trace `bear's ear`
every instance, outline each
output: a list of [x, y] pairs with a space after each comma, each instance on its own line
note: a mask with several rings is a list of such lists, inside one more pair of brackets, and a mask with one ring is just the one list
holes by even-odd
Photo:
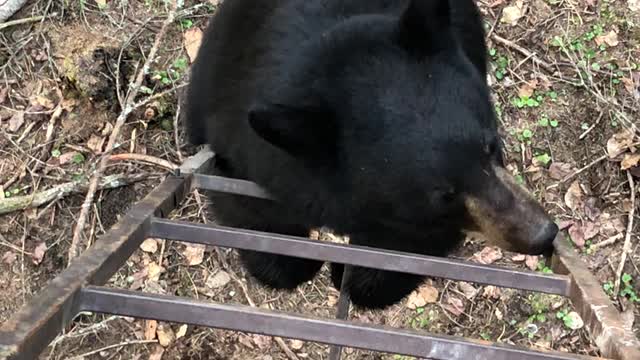
[[450, 0], [410, 0], [409, 5], [400, 18], [398, 37], [400, 44], [411, 53], [420, 56], [427, 56], [437, 52], [447, 47], [452, 39], [450, 38], [451, 17]]
[[299, 108], [276, 104], [258, 105], [252, 107], [249, 112], [249, 124], [256, 134], [268, 142], [294, 156], [317, 157], [322, 157], [330, 154], [330, 145], [335, 143], [336, 130], [335, 123], [330, 113], [321, 109], [311, 108]]

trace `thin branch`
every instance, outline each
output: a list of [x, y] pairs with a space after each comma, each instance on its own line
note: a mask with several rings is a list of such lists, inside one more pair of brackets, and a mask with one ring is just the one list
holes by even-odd
[[[82, 181], [74, 181], [61, 184], [49, 189], [38, 192], [30, 195], [18, 196], [0, 199], [0, 215], [24, 209], [38, 207], [50, 202], [64, 197], [74, 193], [81, 193], [88, 188], [88, 180]], [[111, 189], [128, 185], [146, 179], [147, 175], [126, 176], [122, 174], [117, 174], [104, 177], [99, 183], [97, 189]]]
[[79, 255], [80, 240], [98, 187], [98, 182], [106, 168], [115, 145], [119, 137], [120, 131], [134, 107], [135, 99], [139, 92], [145, 76], [156, 57], [157, 52], [161, 42], [167, 32], [169, 27], [174, 22], [177, 6], [177, 1], [173, 0], [169, 13], [156, 37], [152, 47], [141, 69], [137, 74], [135, 81], [130, 87], [131, 91], [127, 94], [123, 108], [116, 121], [105, 150], [94, 173], [92, 178], [74, 230], [73, 236], [68, 253], [69, 263]]
[[538, 58], [536, 54], [513, 42], [507, 39], [503, 38], [496, 34], [492, 34], [491, 38], [495, 41], [503, 45], [513, 49], [519, 52], [523, 55], [528, 58], [534, 63], [545, 69], [547, 71], [552, 74], [556, 71], [552, 65]]
[[169, 161], [163, 159], [148, 155], [132, 153], [124, 153], [122, 154], [117, 154], [109, 156], [109, 160], [114, 161], [120, 161], [127, 160], [141, 162], [159, 166], [166, 169], [173, 171], [179, 166]]
[[627, 171], [627, 176], [629, 184], [631, 191], [630, 195], [631, 207], [628, 216], [628, 222], [624, 244], [619, 265], [617, 269], [616, 276], [614, 284], [614, 294], [619, 294], [620, 283], [622, 274], [626, 260], [627, 256], [631, 251], [631, 236], [633, 228], [635, 211], [635, 199], [636, 195], [635, 190], [635, 184], [633, 178], [633, 176], [630, 171]]

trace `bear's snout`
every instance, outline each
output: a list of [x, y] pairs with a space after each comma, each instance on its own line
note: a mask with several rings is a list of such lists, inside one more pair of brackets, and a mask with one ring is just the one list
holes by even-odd
[[543, 254], [552, 249], [553, 242], [558, 232], [558, 227], [540, 204], [501, 167], [494, 167], [491, 175], [481, 194], [477, 196], [469, 195], [464, 202], [476, 229], [480, 230], [490, 242], [506, 250], [531, 255]]

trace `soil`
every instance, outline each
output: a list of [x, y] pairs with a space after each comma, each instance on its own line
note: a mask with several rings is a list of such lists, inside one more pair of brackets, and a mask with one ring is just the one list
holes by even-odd
[[[510, 171], [530, 189], [566, 229], [576, 248], [620, 310], [635, 320], [632, 329], [640, 337], [640, 302], [639, 201], [631, 199], [630, 181], [640, 184], [640, 168], [633, 164], [634, 147], [623, 146], [620, 154], [611, 154], [621, 133], [637, 124], [640, 108], [640, 6], [637, 0], [499, 0], [478, 2], [486, 19], [492, 68], [490, 78]], [[150, 49], [169, 10], [163, 1], [51, 1], [30, 1], [14, 18], [44, 15], [44, 20], [8, 27], [0, 35], [0, 199], [28, 195], [92, 175], [122, 107], [121, 102]], [[566, 316], [573, 310], [567, 299], [513, 290], [433, 279], [425, 283], [422, 291], [385, 311], [351, 311], [354, 320], [527, 346], [593, 355], [599, 354], [587, 331]], [[47, 349], [40, 359], [327, 359], [328, 346], [242, 333], [103, 315], [81, 315]], [[330, 285], [326, 268], [317, 279], [289, 293], [267, 290], [245, 275], [233, 251], [189, 246], [151, 238], [109, 282], [109, 286], [189, 297], [209, 301], [244, 304], [329, 318], [334, 316], [338, 293]], [[37, 208], [18, 209], [0, 216], [0, 321], [5, 321], [67, 266], [68, 249], [85, 192], [61, 197]], [[179, 89], [188, 79], [189, 56], [184, 38], [205, 26], [218, 1], [202, 2], [187, 0], [160, 46], [159, 57], [144, 80], [139, 102], [154, 97], [134, 110], [121, 132], [116, 153], [135, 153], [177, 164], [196, 150], [186, 146], [177, 114]], [[129, 160], [110, 163], [106, 174], [145, 175], [145, 179], [124, 187], [98, 191], [84, 231], [83, 248], [96, 241], [132, 206], [162, 180], [168, 170], [156, 164]], [[500, 266], [545, 271], [544, 259], [522, 256], [485, 247], [481, 239], [469, 238], [462, 251], [452, 256], [477, 262], [479, 258]], [[193, 222], [211, 221], [205, 197], [193, 192], [170, 217]], [[345, 349], [345, 359], [409, 359], [401, 356]], [[613, 289], [625, 242], [630, 250], [620, 277], [621, 288], [615, 295]], [[635, 206], [635, 224], [628, 232], [629, 212]], [[64, 108], [57, 121], [51, 121], [57, 105]], [[638, 144], [638, 132], [628, 141]], [[46, 137], [51, 123], [54, 131]]]

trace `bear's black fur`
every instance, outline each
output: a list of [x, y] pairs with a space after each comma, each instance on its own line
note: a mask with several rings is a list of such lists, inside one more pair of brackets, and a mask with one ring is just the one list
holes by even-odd
[[[209, 144], [216, 153], [215, 174], [254, 181], [276, 196], [278, 202], [221, 194], [211, 194], [216, 219], [223, 225], [307, 237], [310, 229], [325, 226], [348, 236], [353, 244], [431, 255], [444, 256], [463, 241], [462, 230], [498, 224], [518, 202], [513, 189], [506, 186], [497, 172], [503, 166], [495, 120], [486, 80], [486, 49], [482, 22], [474, 0], [225, 0], [207, 28], [191, 77], [186, 112], [190, 141], [194, 144]], [[381, 308], [399, 301], [424, 279], [420, 276], [355, 267], [347, 285], [353, 303], [364, 307]], [[321, 267], [321, 262], [241, 250], [241, 259], [252, 275], [270, 287], [290, 289], [313, 278]], [[518, 249], [535, 254], [549, 246], [554, 227], [535, 204], [521, 211], [535, 213], [548, 231]], [[492, 228], [517, 233], [521, 226], [515, 220]], [[332, 280], [339, 288], [343, 265], [332, 264]], [[481, 209], [490, 209], [495, 216], [488, 220]], [[528, 227], [520, 233], [532, 233]]]

